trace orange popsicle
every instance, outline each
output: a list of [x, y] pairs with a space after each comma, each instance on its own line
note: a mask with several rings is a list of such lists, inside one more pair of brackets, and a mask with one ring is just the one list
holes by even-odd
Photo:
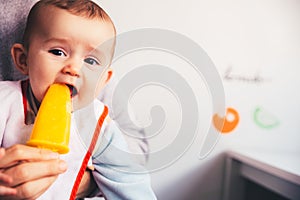
[[56, 152], [63, 154], [68, 152], [69, 150], [68, 146], [69, 142], [70, 129], [71, 117], [71, 99], [70, 90], [68, 86], [64, 84], [52, 84], [48, 90], [42, 102], [36, 117], [31, 136], [27, 144], [27, 145], [36, 147], [49, 149]]

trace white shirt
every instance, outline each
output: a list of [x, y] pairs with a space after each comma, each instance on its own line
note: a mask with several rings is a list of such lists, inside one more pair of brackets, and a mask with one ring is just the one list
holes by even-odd
[[[122, 134], [115, 123], [112, 120], [110, 123], [104, 122], [93, 156], [89, 163], [94, 165], [95, 169], [93, 173], [94, 178], [100, 190], [106, 199], [118, 200], [131, 199], [141, 199], [145, 200], [156, 199], [150, 185], [149, 175], [145, 171], [132, 157], [128, 150], [127, 144], [124, 139]], [[97, 120], [103, 111], [105, 105], [96, 99], [94, 102], [85, 108], [77, 111], [72, 114], [71, 129], [69, 146], [70, 150], [67, 154], [61, 155], [61, 158], [67, 162], [68, 168], [66, 172], [60, 175], [57, 179], [45, 193], [37, 199], [42, 200], [60, 199], [64, 200], [69, 198], [75, 180], [91, 139], [93, 135]], [[0, 98], [1, 102], [0, 107], [0, 135], [1, 147], [7, 148], [15, 144], [25, 144], [29, 138], [32, 130], [32, 125], [25, 125], [24, 120], [24, 111], [22, 99], [22, 94], [20, 81], [4, 81], [0, 83]]]

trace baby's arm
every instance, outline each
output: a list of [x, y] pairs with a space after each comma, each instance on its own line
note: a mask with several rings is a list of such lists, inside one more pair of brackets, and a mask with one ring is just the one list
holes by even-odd
[[93, 177], [92, 172], [90, 169], [86, 169], [86, 171], [85, 171], [82, 179], [80, 183], [79, 188], [76, 195], [76, 198], [83, 198], [88, 197], [92, 194], [97, 190], [97, 186], [96, 182], [95, 182]]
[[123, 136], [121, 132], [116, 125], [114, 121], [111, 121], [104, 131], [100, 146], [94, 154], [93, 159], [93, 163], [95, 167], [93, 174], [95, 180], [104, 196], [108, 199], [120, 200], [129, 199], [138, 199], [151, 200], [156, 199], [155, 195], [151, 187], [149, 174], [138, 163], [130, 153], [129, 153], [127, 145]]

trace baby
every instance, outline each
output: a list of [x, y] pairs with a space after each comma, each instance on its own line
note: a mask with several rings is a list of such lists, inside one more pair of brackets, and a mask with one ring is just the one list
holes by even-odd
[[[94, 2], [87, 0], [41, 0], [34, 5], [28, 17], [22, 44], [14, 44], [11, 51], [15, 66], [29, 78], [21, 81], [10, 81], [0, 82], [1, 115], [0, 120], [0, 136], [1, 140], [0, 159], [0, 199], [69, 199], [75, 181], [94, 131], [95, 123], [105, 109], [105, 105], [96, 99], [100, 92], [112, 77], [113, 72], [110, 66], [114, 51], [116, 31], [113, 23], [109, 16]], [[127, 145], [120, 131], [112, 120], [106, 117], [93, 155], [88, 167], [85, 171], [77, 193], [77, 198], [103, 196], [107, 199], [156, 199], [150, 185], [149, 175], [142, 173], [133, 173], [141, 169], [127, 152]], [[67, 85], [71, 88], [73, 105], [69, 153], [61, 156], [48, 150], [34, 148], [23, 145], [29, 139], [32, 127], [41, 102], [47, 90], [54, 83], [62, 83]]]

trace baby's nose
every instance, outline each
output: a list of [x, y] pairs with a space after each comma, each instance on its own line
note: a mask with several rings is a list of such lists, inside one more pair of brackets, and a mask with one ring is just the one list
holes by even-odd
[[81, 67], [77, 64], [78, 65], [73, 64], [70, 64], [66, 65], [64, 68], [63, 66], [62, 72], [65, 74], [72, 76], [79, 77], [80, 72], [79, 74], [79, 72]]

